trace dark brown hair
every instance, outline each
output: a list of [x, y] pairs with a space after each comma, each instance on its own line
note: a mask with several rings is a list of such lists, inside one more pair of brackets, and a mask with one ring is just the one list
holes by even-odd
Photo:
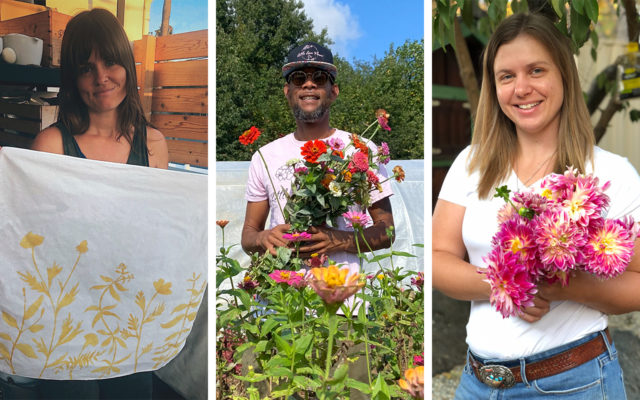
[[514, 40], [520, 35], [528, 35], [545, 47], [550, 54], [562, 77], [564, 98], [561, 106], [558, 139], [554, 171], [561, 174], [567, 166], [573, 166], [584, 174], [586, 161], [592, 159], [595, 140], [589, 114], [585, 104], [569, 39], [560, 32], [549, 18], [541, 14], [529, 13], [511, 15], [501, 23], [491, 37], [484, 51], [483, 64], [483, 79], [472, 139], [473, 150], [469, 165], [469, 172], [479, 171], [480, 179], [478, 190], [479, 197], [484, 199], [488, 197], [492, 189], [501, 183], [508, 176], [516, 149], [516, 132], [515, 125], [502, 111], [497, 99], [494, 66], [496, 55], [501, 46]]
[[58, 121], [72, 134], [83, 134], [89, 127], [89, 113], [86, 105], [80, 96], [77, 85], [77, 79], [80, 74], [80, 67], [85, 65], [94, 49], [103, 60], [109, 60], [122, 66], [126, 71], [126, 81], [125, 86], [126, 96], [117, 110], [119, 134], [118, 139], [123, 136], [132, 145], [134, 136], [149, 124], [144, 113], [137, 89], [137, 82], [134, 57], [131, 45], [123, 28], [113, 14], [107, 10], [97, 8], [89, 11], [83, 11], [72, 18], [67, 25], [64, 33], [61, 50], [61, 75], [60, 108]]

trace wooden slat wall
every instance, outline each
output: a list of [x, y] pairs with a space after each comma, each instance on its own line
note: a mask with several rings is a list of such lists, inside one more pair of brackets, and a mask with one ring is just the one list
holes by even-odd
[[0, 146], [11, 146], [15, 147], [28, 148], [37, 134], [43, 129], [56, 121], [57, 117], [57, 106], [43, 106], [28, 104], [17, 104], [0, 101]]
[[[138, 83], [146, 112], [152, 124], [162, 132], [167, 139], [170, 161], [208, 167], [208, 58], [208, 42], [207, 30], [157, 37], [153, 44], [146, 36], [134, 43], [134, 53], [137, 63]], [[151, 57], [154, 61], [151, 65], [149, 61]], [[149, 48], [154, 45], [153, 51]]]

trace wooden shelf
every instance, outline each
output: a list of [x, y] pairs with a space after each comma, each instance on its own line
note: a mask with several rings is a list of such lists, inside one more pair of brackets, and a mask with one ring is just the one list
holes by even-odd
[[61, 79], [59, 68], [44, 67], [36, 66], [25, 66], [12, 64], [0, 63], [0, 84], [32, 85], [33, 86], [44, 86], [59, 87]]

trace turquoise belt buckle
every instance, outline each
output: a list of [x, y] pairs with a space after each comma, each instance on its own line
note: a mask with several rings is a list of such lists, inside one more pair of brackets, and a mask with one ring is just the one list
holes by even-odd
[[480, 367], [478, 371], [481, 382], [492, 388], [506, 389], [515, 385], [515, 377], [510, 369], [501, 365], [487, 365]]

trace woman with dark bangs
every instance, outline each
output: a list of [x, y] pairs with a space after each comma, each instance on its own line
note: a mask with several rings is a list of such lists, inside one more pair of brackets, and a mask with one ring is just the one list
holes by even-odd
[[33, 142], [32, 149], [82, 158], [167, 169], [168, 165], [168, 151], [164, 136], [150, 125], [145, 117], [138, 92], [133, 52], [125, 31], [112, 13], [102, 8], [78, 13], [67, 25], [63, 39], [61, 53], [61, 75], [60, 108], [58, 122], [42, 131]]
[[[68, 22], [63, 39], [61, 53], [61, 74], [60, 109], [57, 123], [40, 132], [34, 141], [31, 149], [83, 158], [166, 169], [168, 165], [168, 151], [164, 136], [150, 125], [144, 115], [138, 92], [133, 52], [125, 32], [113, 14], [103, 8], [79, 13]], [[151, 399], [153, 391], [153, 372], [141, 372], [121, 377], [98, 380], [56, 380], [34, 379], [0, 373], [0, 399]]]

